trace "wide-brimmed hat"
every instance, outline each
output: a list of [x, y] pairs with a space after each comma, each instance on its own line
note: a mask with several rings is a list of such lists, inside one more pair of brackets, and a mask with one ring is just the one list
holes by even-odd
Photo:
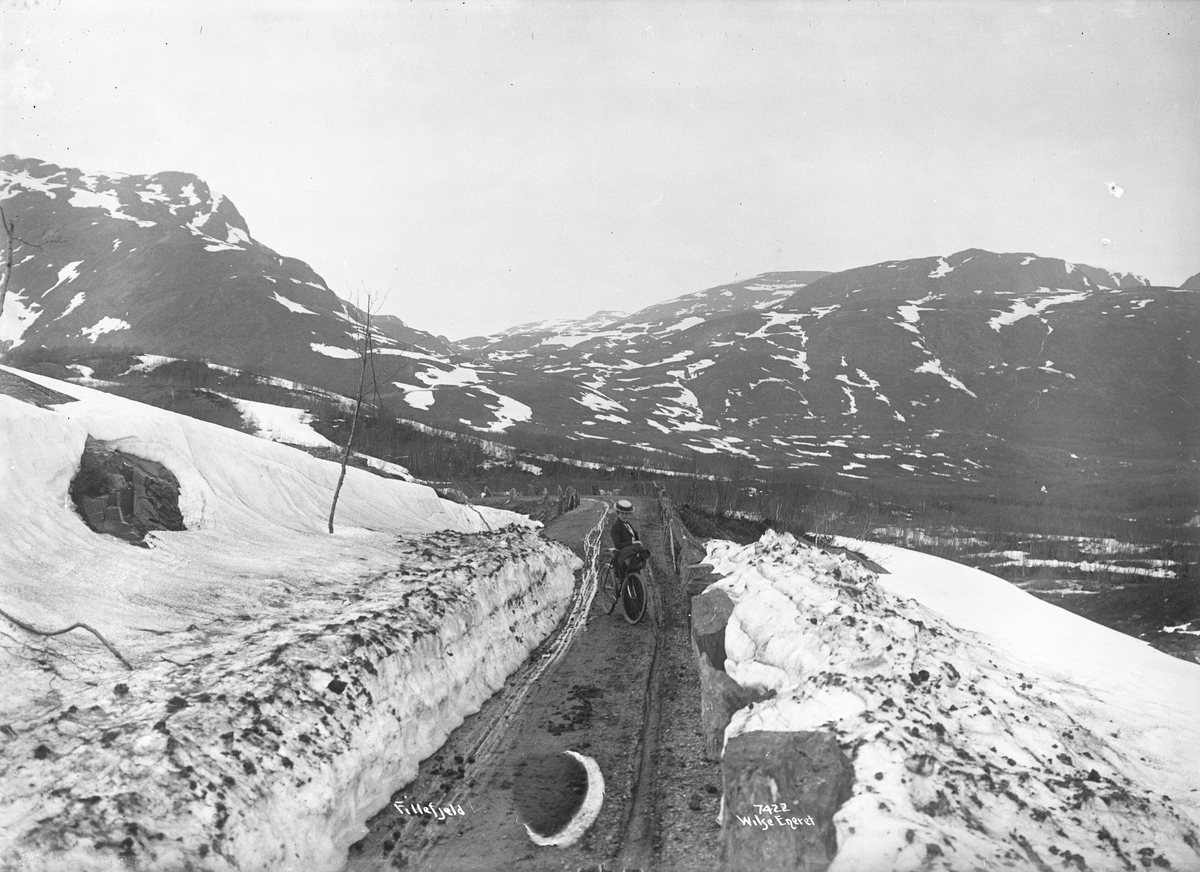
[[616, 511], [620, 514], [632, 514], [634, 511], [634, 506], [630, 501], [622, 499], [617, 501], [616, 506]]

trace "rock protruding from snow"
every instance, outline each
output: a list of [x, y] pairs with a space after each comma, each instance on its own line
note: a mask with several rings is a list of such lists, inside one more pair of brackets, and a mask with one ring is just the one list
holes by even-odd
[[833, 820], [836, 811], [850, 798], [855, 774], [833, 734], [823, 732], [748, 732], [730, 739], [722, 763], [723, 795], [722, 844], [722, 872], [740, 872], [752, 870], [800, 870], [804, 872], [824, 872], [837, 852], [837, 838]]
[[733, 604], [726, 593], [719, 589], [711, 589], [691, 599], [691, 616], [692, 640], [697, 659], [701, 692], [701, 728], [706, 758], [715, 761], [721, 759], [726, 728], [735, 712], [753, 703], [767, 698], [771, 695], [755, 689], [744, 688], [725, 673], [726, 654], [724, 644], [726, 627], [733, 610]]
[[144, 544], [146, 534], [152, 530], [180, 531], [185, 529], [179, 507], [179, 481], [164, 465], [115, 450], [108, 449], [102, 442], [88, 437], [78, 470], [71, 483], [70, 493], [76, 508], [92, 530], [121, 538], [136, 544]]

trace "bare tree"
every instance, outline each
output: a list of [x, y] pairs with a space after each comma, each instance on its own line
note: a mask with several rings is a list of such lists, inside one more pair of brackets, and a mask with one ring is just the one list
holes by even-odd
[[[364, 402], [371, 395], [379, 405], [378, 379], [376, 373], [376, 347], [372, 321], [380, 303], [371, 292], [364, 292], [354, 306], [358, 309], [356, 343], [360, 367], [360, 378], [354, 403], [354, 409], [349, 432], [342, 453], [339, 477], [334, 492], [328, 522], [328, 532], [334, 534], [334, 519], [338, 500], [345, 477], [347, 465], [352, 452], [352, 445]], [[363, 302], [365, 306], [358, 306], [357, 302]]]
[[[0, 207], [0, 224], [3, 228], [3, 272], [0, 276], [0, 317], [2, 317], [7, 296], [8, 287], [14, 266], [14, 256], [17, 245], [39, 248], [46, 243], [56, 241], [50, 234], [44, 235], [40, 241], [35, 243], [18, 236], [16, 232], [16, 217], [9, 217]], [[0, 345], [0, 358], [2, 358], [6, 349]]]

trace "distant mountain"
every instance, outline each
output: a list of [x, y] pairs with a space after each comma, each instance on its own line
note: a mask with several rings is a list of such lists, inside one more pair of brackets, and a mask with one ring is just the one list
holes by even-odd
[[1184, 281], [1180, 286], [1182, 289], [1196, 290], [1200, 290], [1200, 273], [1197, 273]]
[[[586, 322], [531, 325], [471, 343], [481, 363], [503, 366], [519, 376], [504, 388], [531, 405], [529, 429], [553, 430], [571, 438], [738, 455], [760, 466], [816, 466], [850, 478], [922, 476], [972, 481], [1021, 475], [1035, 494], [1050, 477], [1095, 480], [1112, 468], [1145, 461], [1194, 476], [1200, 429], [1200, 337], [1196, 294], [1152, 286], [1143, 278], [1029, 254], [998, 254], [970, 249], [953, 255], [883, 263], [829, 275], [771, 275], [697, 294], [626, 316], [599, 316]], [[560, 380], [555, 403], [520, 390], [520, 373], [537, 373]]]
[[614, 312], [598, 312], [584, 319], [537, 322], [516, 327], [485, 337], [474, 337], [459, 341], [460, 348], [500, 350], [508, 348], [529, 349], [543, 344], [569, 346], [603, 336], [651, 336], [675, 332], [714, 316], [749, 309], [765, 309], [809, 283], [830, 273], [825, 271], [767, 273], [739, 283], [723, 285], [686, 295], [653, 305], [632, 315]]
[[[1200, 501], [1200, 297], [1193, 290], [1153, 287], [1142, 277], [1025, 253], [1000, 254], [974, 249], [954, 254], [880, 263], [840, 272], [775, 272], [693, 293], [628, 314], [601, 312], [585, 319], [529, 324], [454, 344], [391, 319], [380, 319], [385, 404], [392, 414], [435, 427], [508, 435], [524, 445], [575, 444], [581, 456], [612, 448], [739, 458], [757, 468], [816, 468], [850, 479], [1003, 483], [1035, 496], [1048, 484], [1163, 480], [1183, 484]], [[159, 365], [146, 355], [196, 357], [349, 394], [358, 382], [351, 347], [358, 311], [344, 302], [303, 262], [277, 254], [254, 240], [237, 209], [192, 175], [101, 176], [11, 157], [0, 160], [0, 201], [26, 239], [52, 238], [39, 248], [21, 246], [0, 326], [16, 364], [45, 354], [74, 355], [77, 372], [97, 350], [123, 351], [142, 358], [138, 371]]]
[[[0, 341], [13, 349], [60, 348], [83, 352], [119, 348], [168, 356], [202, 358], [219, 364], [262, 371], [298, 381], [345, 387], [357, 381], [352, 362], [354, 327], [361, 313], [338, 297], [305, 262], [278, 254], [254, 239], [237, 207], [192, 174], [167, 171], [148, 176], [93, 174], [9, 155], [0, 158], [0, 200], [7, 215], [16, 220], [17, 236], [42, 246], [18, 246], [0, 328]], [[450, 351], [446, 341], [387, 316], [374, 319], [382, 342], [388, 349], [440, 354]]]

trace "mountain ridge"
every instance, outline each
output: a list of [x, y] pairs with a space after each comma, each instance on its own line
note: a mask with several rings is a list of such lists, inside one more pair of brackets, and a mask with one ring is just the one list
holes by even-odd
[[[882, 262], [842, 271], [774, 271], [661, 301], [632, 313], [598, 312], [585, 318], [535, 322], [453, 344], [388, 316], [374, 319], [385, 377], [381, 393], [389, 414], [429, 426], [541, 444], [547, 438], [584, 454], [604, 450], [719, 456], [764, 468], [819, 468], [848, 479], [924, 477], [971, 484], [1024, 479], [1033, 494], [1048, 481], [1121, 479], [1127, 466], [1195, 481], [1199, 431], [1200, 299], [1188, 290], [1156, 287], [1140, 276], [1031, 254], [975, 250]], [[354, 341], [363, 313], [334, 293], [310, 267], [256, 243], [235, 205], [186, 172], [117, 177], [86, 174], [33, 160], [2, 158], [3, 199], [36, 234], [61, 226], [59, 243], [19, 254], [0, 331], [17, 359], [33, 360], [52, 351], [73, 356], [77, 368], [101, 350], [198, 359], [286, 378], [349, 395], [358, 384]]]
[[[6, 209], [18, 222], [18, 236], [48, 240], [32, 253], [22, 249], [14, 264], [0, 337], [15, 348], [49, 338], [54, 346], [79, 349], [127, 345], [145, 353], [200, 358], [240, 368], [265, 369], [299, 380], [318, 380], [325, 365], [342, 370], [335, 378], [340, 386], [351, 384], [354, 331], [362, 311], [338, 297], [306, 262], [280, 254], [253, 239], [246, 221], [233, 203], [192, 174], [173, 171], [144, 176], [125, 174], [90, 174], [33, 159], [0, 157], [0, 177]], [[394, 316], [376, 316], [373, 321], [385, 344], [441, 353], [450, 350], [444, 340], [411, 328]], [[289, 315], [321, 315], [305, 325]], [[279, 337], [280, 342], [262, 343], [264, 333]]]

